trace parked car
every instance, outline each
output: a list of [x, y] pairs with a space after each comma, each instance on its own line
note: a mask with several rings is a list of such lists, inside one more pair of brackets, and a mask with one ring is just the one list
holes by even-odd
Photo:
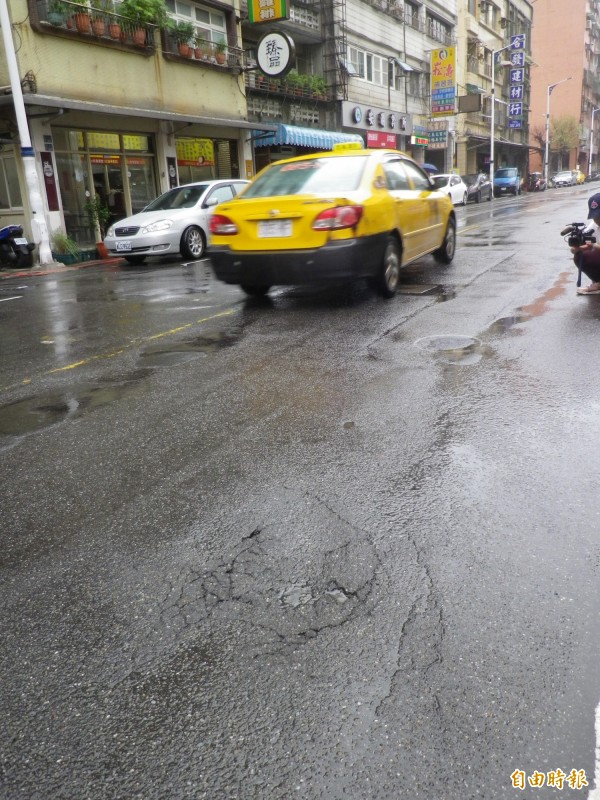
[[483, 173], [473, 173], [462, 176], [463, 181], [467, 187], [468, 195], [467, 200], [470, 201], [472, 200], [478, 203], [483, 199], [490, 201], [492, 198], [492, 186], [490, 182], [489, 176]]
[[493, 189], [494, 197], [497, 197], [508, 194], [513, 194], [515, 197], [521, 193], [521, 177], [518, 168], [514, 167], [504, 167], [496, 170], [494, 174], [494, 182]]
[[360, 143], [334, 145], [333, 151], [316, 153], [274, 162], [262, 170], [240, 196], [219, 206], [211, 219], [209, 253], [216, 277], [226, 283], [239, 285], [250, 296], [263, 296], [274, 285], [301, 285], [370, 279], [385, 297], [392, 297], [398, 288], [401, 267], [431, 252], [440, 263], [449, 264], [454, 257], [456, 238], [456, 219], [452, 204], [444, 193], [436, 190], [429, 176], [405, 153], [394, 150], [364, 149]]
[[160, 256], [168, 254], [179, 253], [185, 258], [197, 260], [203, 257], [208, 239], [209, 221], [214, 209], [219, 203], [231, 199], [244, 189], [250, 181], [239, 179], [205, 181], [187, 184], [171, 189], [154, 200], [140, 212], [110, 225], [103, 243], [111, 256], [123, 256], [129, 263], [140, 264], [149, 256]]
[[468, 197], [468, 188], [459, 175], [440, 173], [431, 176], [433, 182], [436, 188], [449, 196], [454, 205], [459, 204], [466, 205]]
[[557, 188], [567, 186], [572, 186], [576, 185], [577, 181], [576, 177], [571, 169], [566, 171], [556, 172], [552, 177], [551, 181], [553, 186]]

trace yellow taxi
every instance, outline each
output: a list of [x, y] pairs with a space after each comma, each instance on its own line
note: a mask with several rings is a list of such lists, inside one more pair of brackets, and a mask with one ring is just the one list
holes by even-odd
[[454, 257], [456, 242], [456, 220], [452, 203], [445, 193], [436, 190], [429, 177], [414, 160], [401, 151], [364, 149], [359, 142], [335, 146], [333, 151], [302, 156], [275, 162], [261, 171], [237, 198], [217, 206], [210, 222], [210, 243], [208, 251], [217, 278], [229, 284], [239, 285], [249, 296], [265, 295], [272, 286], [372, 279], [384, 297], [393, 297], [398, 287], [401, 267], [430, 253], [441, 263], [448, 264]]

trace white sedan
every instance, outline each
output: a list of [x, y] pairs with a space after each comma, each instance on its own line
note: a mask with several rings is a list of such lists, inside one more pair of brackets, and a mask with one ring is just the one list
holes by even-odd
[[450, 198], [454, 205], [460, 204], [466, 206], [468, 197], [468, 188], [459, 175], [453, 174], [436, 174], [431, 176], [431, 178], [435, 185], [436, 189], [445, 192]]
[[131, 264], [141, 264], [146, 257], [180, 253], [184, 258], [198, 260], [204, 256], [208, 238], [209, 222], [215, 207], [221, 203], [232, 199], [243, 190], [250, 181], [238, 179], [222, 179], [187, 184], [171, 189], [153, 201], [140, 212], [111, 225], [103, 242], [111, 256], [122, 256]]

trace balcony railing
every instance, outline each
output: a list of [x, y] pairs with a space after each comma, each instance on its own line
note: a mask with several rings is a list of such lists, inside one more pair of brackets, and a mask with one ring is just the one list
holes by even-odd
[[200, 61], [206, 64], [212, 64], [232, 68], [240, 68], [244, 66], [245, 60], [244, 51], [240, 48], [218, 43], [196, 37], [186, 42], [179, 42], [172, 35], [166, 34], [164, 44], [166, 54], [179, 56], [191, 60]]
[[98, 40], [103, 40], [114, 43], [131, 45], [149, 50], [155, 49], [155, 32], [158, 26], [150, 24], [140, 24], [129, 18], [113, 13], [65, 0], [37, 0], [37, 9], [39, 22], [47, 24], [58, 31], [70, 32]]
[[251, 90], [257, 90], [268, 94], [298, 99], [325, 101], [330, 100], [330, 92], [327, 87], [322, 85], [322, 79], [309, 75], [298, 76], [294, 79], [273, 79], [257, 71], [245, 72], [245, 79], [246, 87]]

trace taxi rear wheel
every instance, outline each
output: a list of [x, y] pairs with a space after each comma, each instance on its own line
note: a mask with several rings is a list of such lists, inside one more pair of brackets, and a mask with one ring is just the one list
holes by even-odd
[[455, 253], [456, 245], [456, 225], [454, 219], [449, 218], [443, 242], [440, 248], [434, 251], [433, 255], [436, 260], [441, 263], [448, 264], [452, 261]]
[[384, 253], [379, 279], [379, 288], [383, 296], [387, 298], [393, 297], [396, 293], [400, 280], [401, 252], [399, 243], [393, 236], [389, 236], [387, 241]]
[[247, 295], [255, 297], [264, 297], [268, 292], [271, 286], [265, 285], [255, 285], [241, 284], [241, 288]]

